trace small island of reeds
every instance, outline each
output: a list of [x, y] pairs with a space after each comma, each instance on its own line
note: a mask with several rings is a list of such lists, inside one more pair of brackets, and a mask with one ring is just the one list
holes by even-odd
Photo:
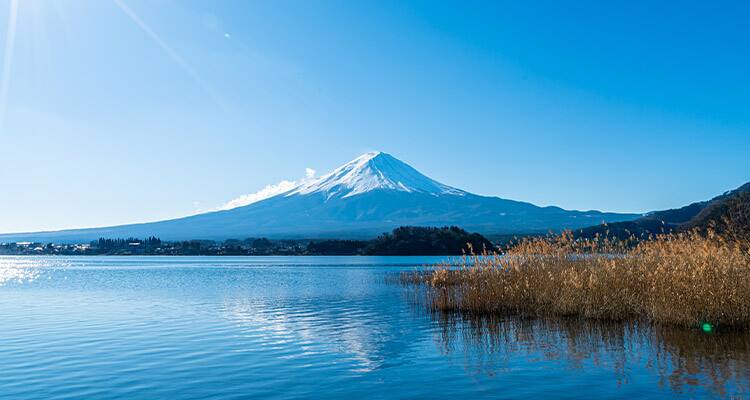
[[426, 271], [417, 271], [401, 274], [400, 281], [405, 285], [423, 287], [427, 306], [433, 311], [458, 313], [465, 315], [495, 315], [575, 317], [605, 320], [641, 320], [654, 323], [696, 327], [710, 332], [718, 328], [735, 329], [750, 329], [750, 241], [747, 236], [720, 234], [711, 229], [655, 235], [640, 241], [633, 238], [623, 240], [604, 237], [580, 238], [570, 232], [542, 237], [525, 238], [497, 253], [471, 254], [463, 257], [458, 266], [445, 264]]

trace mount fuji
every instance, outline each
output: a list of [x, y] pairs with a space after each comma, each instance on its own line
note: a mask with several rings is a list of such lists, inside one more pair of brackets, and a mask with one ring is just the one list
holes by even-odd
[[164, 240], [220, 239], [256, 237], [289, 238], [369, 238], [403, 225], [424, 226], [456, 225], [488, 235], [539, 232], [554, 230], [582, 228], [602, 223], [634, 220], [641, 215], [565, 210], [558, 207], [541, 207], [524, 202], [477, 195], [443, 184], [424, 175], [405, 163], [386, 153], [371, 151], [316, 179], [304, 182], [284, 193], [241, 207], [164, 221], [108, 227], [45, 232], [0, 235], [0, 241], [46, 241], [69, 242], [94, 240], [101, 237], [114, 238], [156, 236]]

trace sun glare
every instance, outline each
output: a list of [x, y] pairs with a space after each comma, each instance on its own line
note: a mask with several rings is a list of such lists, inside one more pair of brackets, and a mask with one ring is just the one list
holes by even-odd
[[112, 0], [133, 22], [137, 26], [159, 46], [171, 60], [181, 67], [195, 82], [199, 86], [218, 104], [222, 106], [225, 104], [222, 99], [217, 93], [180, 54], [165, 42], [160, 35], [155, 32], [149, 25], [145, 23], [139, 15], [122, 0]]
[[[207, 81], [203, 79], [193, 66], [172, 47], [149, 25], [123, 0], [112, 0], [115, 6], [120, 10], [165, 53], [168, 58], [176, 64], [220, 107], [226, 108], [222, 98]], [[4, 125], [9, 103], [9, 91], [11, 83], [14, 53], [19, 15], [19, 0], [10, 0], [6, 28], [0, 76], [0, 131]], [[25, 1], [24, 10], [41, 18], [40, 8], [43, 4], [32, 1]], [[56, 12], [60, 17], [64, 17], [63, 4], [54, 0], [53, 5]], [[43, 23], [34, 20], [36, 30], [44, 29]], [[224, 36], [230, 38], [228, 33]]]
[[3, 57], [2, 76], [0, 79], [0, 129], [3, 128], [7, 106], [7, 98], [10, 81], [15, 39], [17, 21], [18, 5], [18, 0], [11, 0], [9, 4], [9, 13], [4, 52]]

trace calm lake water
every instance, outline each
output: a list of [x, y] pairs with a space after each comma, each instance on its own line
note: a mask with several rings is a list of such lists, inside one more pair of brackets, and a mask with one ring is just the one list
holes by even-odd
[[389, 275], [441, 260], [437, 258], [397, 257], [69, 257], [0, 257], [0, 397], [13, 399], [114, 398], [130, 399], [149, 398], [189, 399], [212, 398], [508, 398], [531, 397], [587, 398], [750, 397], [750, 336], [738, 334], [704, 334], [698, 331], [645, 326], [544, 320], [466, 320], [424, 313], [411, 289], [386, 282]]

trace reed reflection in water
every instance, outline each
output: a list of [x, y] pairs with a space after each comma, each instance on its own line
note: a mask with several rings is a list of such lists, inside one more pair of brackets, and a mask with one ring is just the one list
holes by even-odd
[[542, 363], [549, 362], [573, 370], [592, 367], [612, 371], [619, 385], [628, 385], [630, 370], [643, 367], [658, 375], [660, 386], [668, 386], [674, 393], [690, 393], [691, 389], [702, 387], [719, 396], [750, 396], [750, 333], [724, 332], [708, 334], [695, 330], [634, 322], [607, 322], [569, 318], [535, 318], [472, 316], [452, 313], [434, 312], [432, 316], [440, 326], [437, 342], [440, 349], [444, 354], [460, 353], [464, 356], [467, 368], [477, 373], [495, 375], [511, 368], [510, 364], [520, 357]]

